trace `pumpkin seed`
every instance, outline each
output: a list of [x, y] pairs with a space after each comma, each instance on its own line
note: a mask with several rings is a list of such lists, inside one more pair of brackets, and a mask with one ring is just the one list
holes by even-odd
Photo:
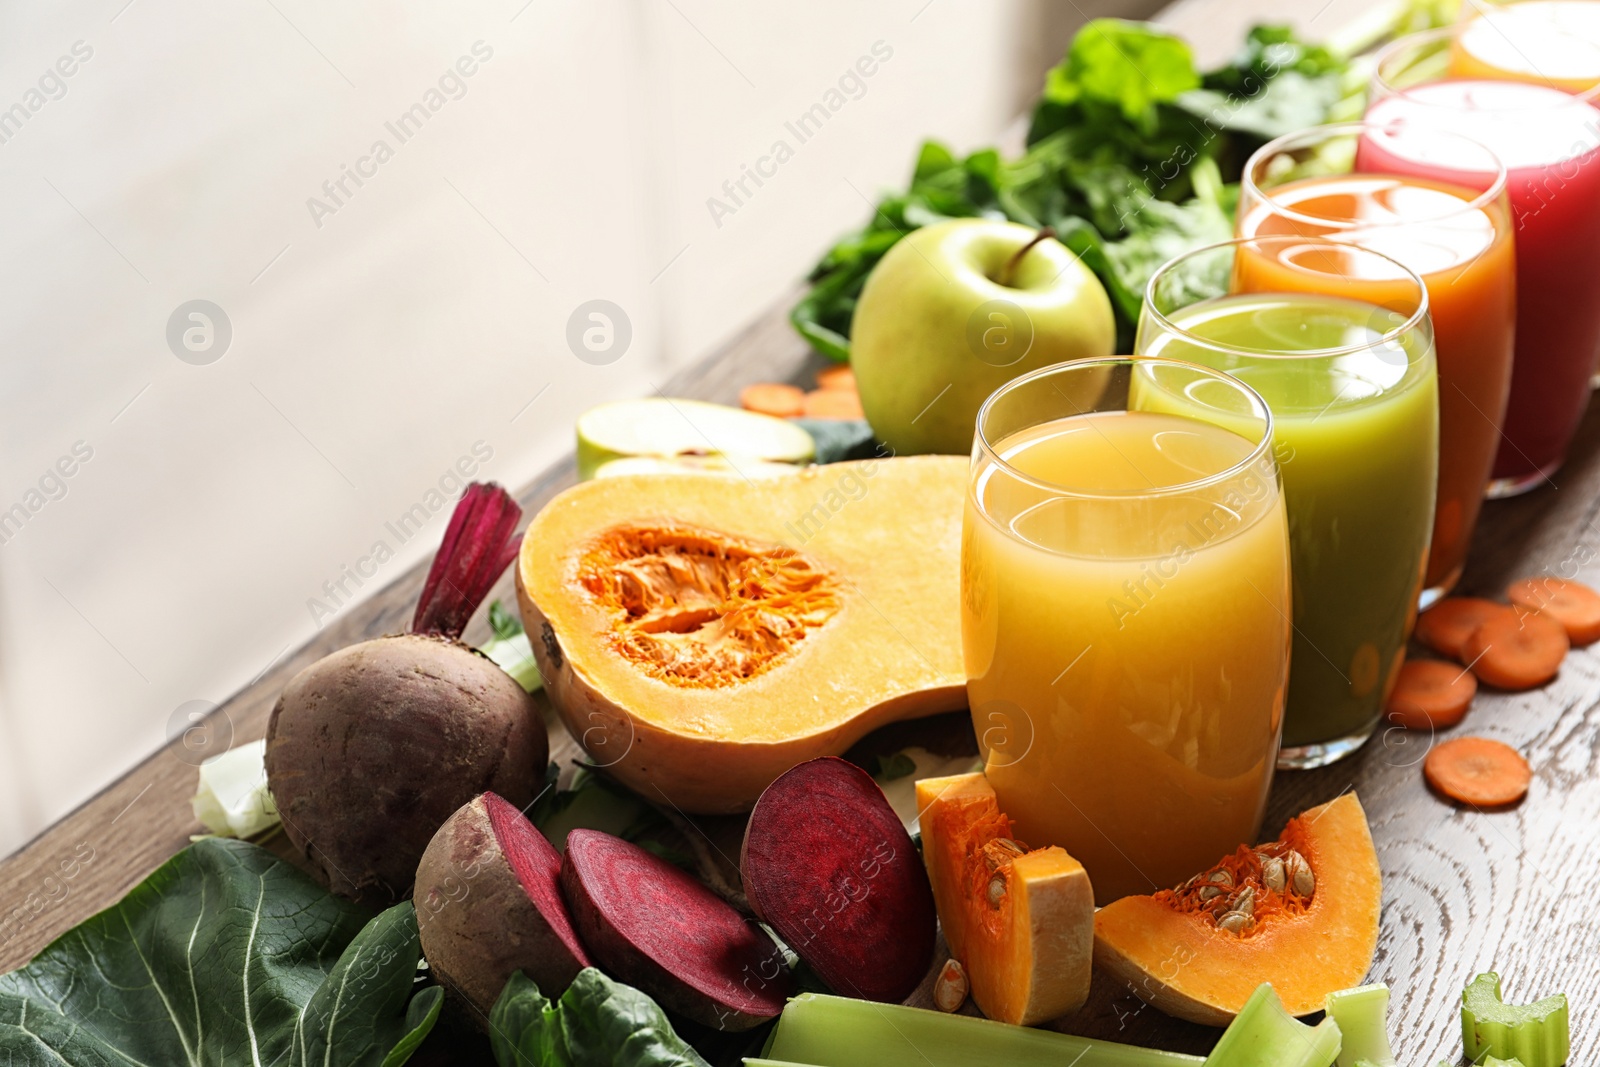
[[1218, 927], [1235, 935], [1240, 936], [1254, 928], [1254, 920], [1249, 916], [1237, 911], [1231, 911], [1224, 915], [1218, 922]]
[[963, 965], [958, 960], [951, 958], [946, 961], [938, 976], [933, 992], [934, 1005], [942, 1012], [955, 1012], [961, 1008], [968, 996], [969, 984]]
[[990, 880], [987, 889], [988, 900], [992, 906], [998, 907], [1003, 899], [1006, 891], [1006, 878], [1002, 875], [997, 875]]
[[1301, 854], [1291, 849], [1286, 858], [1286, 873], [1289, 881], [1297, 895], [1308, 898], [1313, 896], [1315, 888], [1315, 878], [1311, 867]]
[[1209, 881], [1212, 883], [1232, 888], [1234, 884], [1234, 880], [1231, 872], [1224, 868], [1213, 871], [1209, 877]]
[[997, 838], [985, 843], [983, 847], [983, 857], [990, 871], [996, 870], [1025, 853], [1025, 849], [1016, 840]]
[[1264, 887], [1274, 893], [1283, 894], [1287, 884], [1286, 869], [1283, 859], [1269, 856], [1263, 863], [1263, 873], [1262, 878]]
[[1224, 891], [1220, 887], [1213, 885], [1206, 885], [1200, 889], [1198, 896], [1202, 902], [1209, 901], [1222, 895]]
[[1254, 887], [1246, 886], [1234, 902], [1232, 910], [1247, 917], [1253, 917], [1253, 911], [1255, 895]]

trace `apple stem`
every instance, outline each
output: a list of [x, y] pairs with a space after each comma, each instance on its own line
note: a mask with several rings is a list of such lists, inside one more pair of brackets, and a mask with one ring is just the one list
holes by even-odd
[[1046, 226], [1041, 229], [1032, 239], [1018, 250], [1007, 262], [1001, 272], [998, 282], [1001, 286], [1011, 287], [1013, 275], [1022, 258], [1032, 249], [1041, 242], [1047, 239], [1055, 237], [1055, 232], [1052, 227]]

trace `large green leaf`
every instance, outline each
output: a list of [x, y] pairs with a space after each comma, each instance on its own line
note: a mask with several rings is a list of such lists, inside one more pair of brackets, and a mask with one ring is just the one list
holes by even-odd
[[329, 894], [301, 872], [257, 846], [235, 840], [204, 839], [175, 856], [115, 905], [59, 938], [23, 969], [0, 977], [0, 1051], [7, 1065], [93, 1067], [102, 1065], [299, 1067], [312, 1064], [352, 1067], [399, 1067], [414, 1049], [438, 1016], [442, 992], [435, 986], [413, 996], [420, 949], [412, 904], [397, 905], [367, 922], [369, 912]]

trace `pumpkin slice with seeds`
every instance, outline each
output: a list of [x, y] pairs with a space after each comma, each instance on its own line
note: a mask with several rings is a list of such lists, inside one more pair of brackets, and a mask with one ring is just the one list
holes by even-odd
[[1376, 950], [1381, 902], [1381, 874], [1364, 810], [1354, 794], [1346, 794], [1291, 819], [1279, 839], [1253, 848], [1245, 846], [1172, 890], [1124, 898], [1101, 909], [1095, 919], [1095, 965], [1151, 1004], [1173, 1016], [1206, 1025], [1222, 1026], [1230, 1022], [1261, 983], [1270, 982], [1291, 1014], [1301, 1017], [1323, 1009], [1327, 994], [1361, 984]]

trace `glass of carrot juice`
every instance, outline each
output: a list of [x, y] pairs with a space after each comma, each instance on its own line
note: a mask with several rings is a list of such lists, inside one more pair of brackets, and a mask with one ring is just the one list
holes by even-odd
[[[1021, 839], [1033, 847], [1060, 844], [1086, 865], [1099, 903], [1173, 884], [1257, 834], [1274, 768], [1286, 693], [1290, 641], [1289, 556], [1285, 509], [1272, 449], [1272, 416], [1264, 400], [1246, 384], [1212, 369], [1173, 360], [1114, 357], [1053, 365], [1017, 379], [992, 394], [978, 415], [963, 533], [961, 584], [962, 628], [969, 700], [989, 779]], [[1186, 397], [1182, 411], [1144, 405], [1150, 395]]]
[[[1398, 125], [1387, 127], [1350, 123], [1311, 128], [1271, 141], [1249, 158], [1242, 177], [1237, 229], [1240, 237], [1292, 234], [1327, 237], [1383, 252], [1419, 274], [1427, 288], [1439, 366], [1439, 468], [1433, 531], [1420, 607], [1425, 609], [1452, 589], [1460, 576], [1499, 444], [1513, 367], [1516, 297], [1514, 243], [1504, 167], [1490, 149], [1461, 135]], [[1354, 169], [1362, 145], [1382, 146], [1388, 158], [1402, 152], [1437, 164], [1429, 176]], [[1407, 302], [1409, 279], [1395, 278], [1386, 294], [1373, 278], [1353, 278], [1346, 287], [1356, 296], [1390, 306]], [[1322, 272], [1302, 277], [1318, 287], [1341, 286], [1341, 279]], [[1302, 275], [1283, 273], [1278, 280], [1289, 285]]]
[[[1286, 499], [1293, 573], [1293, 653], [1279, 768], [1322, 766], [1351, 754], [1373, 734], [1399, 670], [1417, 610], [1433, 519], [1438, 440], [1438, 390], [1426, 287], [1414, 272], [1382, 253], [1326, 238], [1278, 235], [1233, 240], [1181, 255], [1159, 269], [1149, 284], [1134, 346], [1138, 354], [1190, 360], [1237, 376], [1264, 397], [1273, 415], [1275, 444]], [[1142, 407], [1187, 411], [1188, 398], [1171, 392], [1146, 396]]]

